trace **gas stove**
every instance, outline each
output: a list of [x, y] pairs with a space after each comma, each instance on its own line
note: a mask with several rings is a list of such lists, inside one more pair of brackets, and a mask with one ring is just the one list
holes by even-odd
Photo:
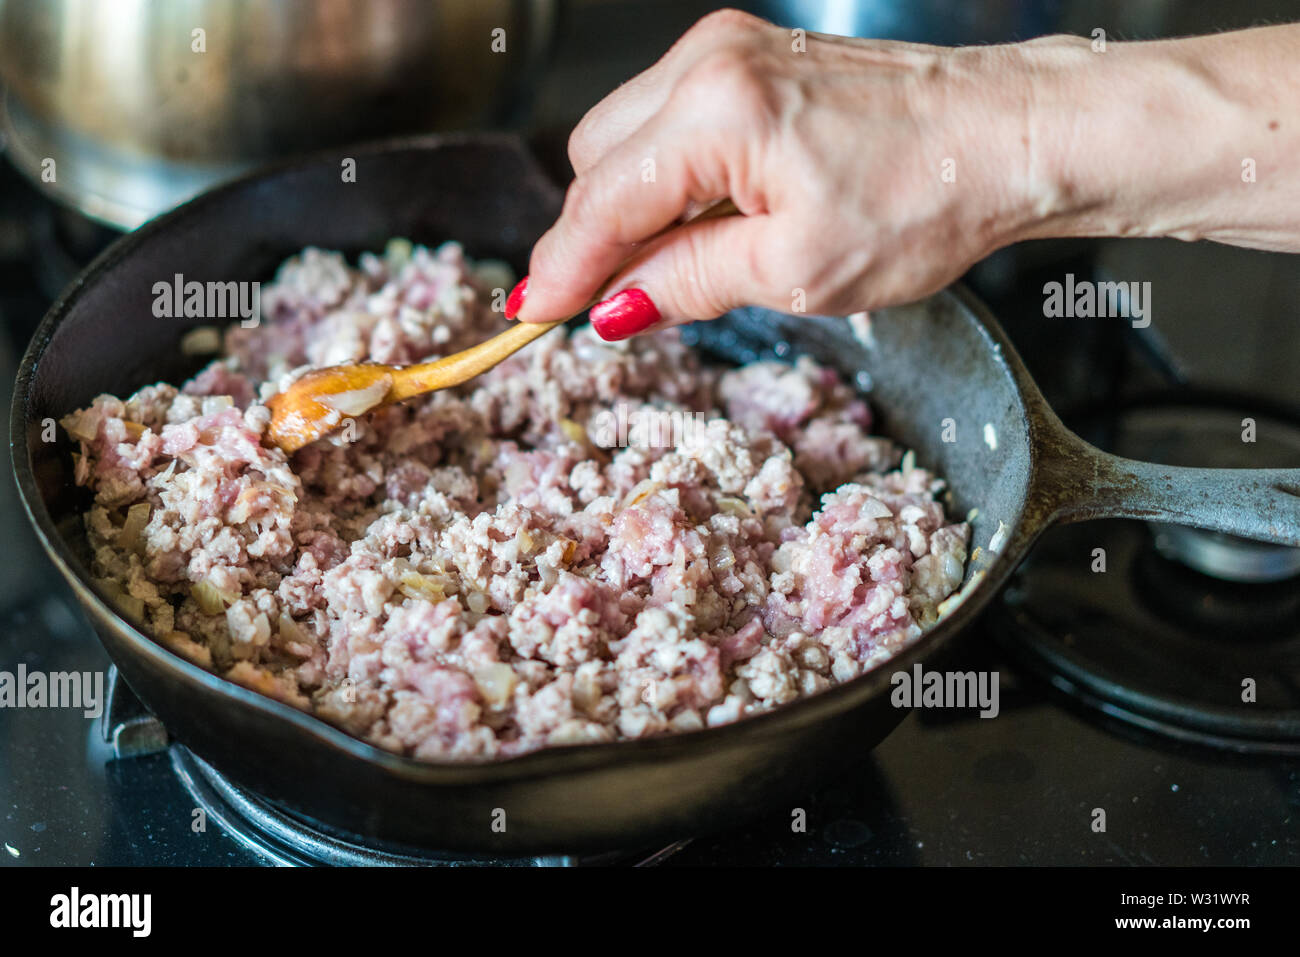
[[[1300, 648], [1293, 557], [1131, 522], [1098, 523], [1051, 531], [946, 668], [999, 673], [1001, 710], [989, 721], [972, 711], [917, 711], [876, 749], [852, 756], [844, 774], [798, 803], [807, 827], [793, 828], [790, 807], [719, 833], [685, 834], [663, 847], [610, 847], [599, 854], [485, 860], [375, 842], [309, 821], [239, 788], [172, 738], [119, 681], [70, 594], [43, 557], [5, 481], [0, 511], [8, 560], [0, 566], [0, 673], [74, 671], [104, 676], [105, 698], [92, 718], [79, 709], [0, 707], [0, 865], [235, 865], [606, 866], [1087, 864], [1264, 865], [1300, 863]], [[1227, 319], [1188, 296], [1185, 255], [1223, 262], [1220, 275], [1244, 274], [1239, 303], [1259, 295], [1261, 273], [1275, 277], [1264, 288], [1294, 289], [1296, 261], [1237, 250], [1164, 246], [1165, 263], [1130, 244], [1062, 243], [1006, 250], [980, 265], [967, 279], [999, 315], [1054, 407], [1093, 441], [1124, 451], [1161, 449], [1170, 461], [1216, 465], [1215, 442], [1244, 416], [1278, 424], [1264, 465], [1295, 465], [1296, 383], [1261, 377], [1280, 348], [1296, 352], [1300, 321], [1281, 293], [1231, 317], [1238, 354], [1225, 369], [1221, 339]], [[0, 166], [0, 380], [9, 388], [19, 352], [56, 292], [112, 235], [49, 204], [7, 167]], [[1157, 320], [1145, 331], [1120, 322], [1051, 320], [1042, 316], [1042, 285], [1067, 273], [1099, 277], [1126, 271], [1153, 281]], [[1214, 679], [1219, 672], [1254, 677], [1260, 709], [1248, 708]], [[1104, 547], [1110, 566], [1101, 580], [1077, 556]], [[1098, 807], [1109, 815], [1104, 834], [1088, 826]]]

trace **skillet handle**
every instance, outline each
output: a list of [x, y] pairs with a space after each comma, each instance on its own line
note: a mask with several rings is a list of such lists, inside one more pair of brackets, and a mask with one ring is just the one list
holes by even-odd
[[1036, 445], [1039, 457], [1030, 502], [1039, 528], [1055, 522], [1067, 523], [1097, 518], [1136, 518], [1212, 530], [1275, 544], [1300, 547], [1300, 469], [1225, 469], [1180, 467], [1130, 460], [1102, 451], [1061, 427]]

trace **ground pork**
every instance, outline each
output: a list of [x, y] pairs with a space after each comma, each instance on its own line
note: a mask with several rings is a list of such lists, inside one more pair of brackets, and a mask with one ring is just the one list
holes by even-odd
[[588, 329], [554, 331], [466, 388], [379, 410], [290, 457], [265, 441], [266, 398], [307, 368], [358, 360], [404, 363], [446, 354], [499, 330], [499, 267], [472, 264], [454, 243], [431, 249], [398, 241], [351, 267], [341, 255], [310, 248], [287, 262], [263, 292], [263, 322], [225, 333], [224, 354], [184, 385], [150, 384], [126, 400], [103, 395], [62, 421], [77, 444], [76, 480], [94, 493], [84, 520], [95, 571], [124, 614], [171, 650], [231, 680], [315, 714], [378, 746], [427, 760], [487, 760], [560, 744], [625, 739], [723, 725], [861, 675], [918, 637], [962, 580], [968, 528], [945, 518], [940, 479], [905, 462], [892, 441], [871, 434], [871, 409], [832, 371], [804, 357], [792, 365], [764, 361], [733, 370], [704, 365], [671, 330], [609, 345]]

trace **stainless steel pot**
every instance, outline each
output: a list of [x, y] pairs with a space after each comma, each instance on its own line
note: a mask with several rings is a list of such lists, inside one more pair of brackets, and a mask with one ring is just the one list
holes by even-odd
[[497, 121], [523, 94], [553, 37], [557, 0], [167, 0], [0, 0], [0, 78], [7, 88], [1, 125], [11, 160], [49, 192], [100, 222], [128, 229], [266, 158], [388, 134], [478, 126]]

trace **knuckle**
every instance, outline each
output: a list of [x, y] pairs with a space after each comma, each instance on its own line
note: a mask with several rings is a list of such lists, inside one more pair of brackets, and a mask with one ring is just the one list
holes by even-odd
[[578, 176], [570, 184], [566, 191], [561, 218], [574, 228], [586, 231], [592, 228], [593, 223], [600, 223], [600, 217], [595, 214], [596, 197], [590, 177]]
[[591, 107], [578, 122], [568, 138], [567, 149], [569, 160], [576, 173], [581, 174], [599, 158], [598, 151], [601, 143], [609, 138], [611, 120], [617, 120], [620, 106], [626, 104], [615, 92]]
[[580, 166], [585, 156], [585, 148], [588, 137], [589, 121], [591, 115], [590, 110], [575, 127], [567, 140], [567, 154], [571, 165], [575, 172], [581, 172]]
[[588, 197], [589, 191], [584, 177], [580, 176], [571, 181], [566, 189], [561, 212], [560, 220], [571, 223], [581, 219], [590, 201]]
[[704, 107], [733, 118], [750, 119], [767, 114], [773, 105], [767, 77], [755, 57], [738, 48], [722, 46], [700, 58], [685, 74], [674, 92], [692, 111]]
[[688, 70], [685, 79], [697, 86], [707, 88], [717, 85], [727, 88], [740, 87], [748, 88], [760, 83], [761, 79], [756, 71], [753, 58], [742, 49], [730, 46], [723, 46], [714, 49], [703, 55]]
[[607, 190], [602, 188], [598, 175], [578, 175], [567, 189], [560, 219], [565, 228], [566, 239], [586, 247], [600, 247], [616, 244], [622, 227], [618, 212], [617, 205], [608, 201]]
[[750, 34], [766, 24], [760, 17], [732, 8], [724, 8], [711, 12], [703, 17], [692, 27], [690, 32], [711, 35], [733, 36], [737, 34]]

